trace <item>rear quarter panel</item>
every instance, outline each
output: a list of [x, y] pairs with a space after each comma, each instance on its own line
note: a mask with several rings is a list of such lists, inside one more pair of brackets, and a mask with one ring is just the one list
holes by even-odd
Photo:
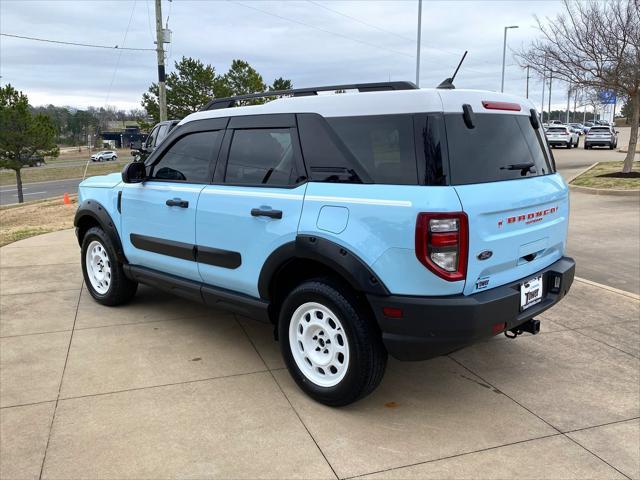
[[[453, 187], [339, 184], [310, 182], [306, 191], [298, 233], [323, 237], [346, 248], [365, 262], [383, 282], [392, 294], [413, 295], [449, 295], [463, 292], [464, 282], [446, 282], [432, 273], [417, 260], [415, 253], [415, 227], [418, 213], [426, 211], [435, 212], [460, 211], [461, 205]], [[336, 214], [327, 217], [325, 213], [328, 209]]]

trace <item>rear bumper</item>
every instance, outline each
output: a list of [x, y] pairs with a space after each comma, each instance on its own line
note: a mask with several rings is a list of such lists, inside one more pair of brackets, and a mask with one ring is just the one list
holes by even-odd
[[[520, 311], [520, 281], [468, 296], [460, 295], [442, 297], [382, 296], [367, 295], [382, 332], [383, 341], [390, 355], [400, 360], [423, 360], [437, 356], [444, 355], [501, 332], [516, 327], [546, 310], [562, 299], [570, 289], [574, 278], [575, 263], [572, 258], [564, 257], [548, 267], [522, 280], [543, 274], [544, 296], [541, 302], [524, 311]], [[403, 318], [389, 318], [383, 314], [383, 307], [402, 308]], [[555, 277], [560, 277], [560, 287], [556, 290], [552, 288]], [[507, 326], [497, 332], [493, 329], [496, 324], [503, 324]]]
[[585, 144], [587, 145], [600, 146], [608, 146], [613, 143], [612, 140], [608, 139], [597, 139], [599, 140], [591, 139], [585, 139]]

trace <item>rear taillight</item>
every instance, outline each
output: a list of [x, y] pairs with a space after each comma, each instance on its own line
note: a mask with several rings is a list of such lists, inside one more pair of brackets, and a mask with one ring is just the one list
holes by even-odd
[[448, 281], [456, 281], [465, 279], [466, 273], [468, 250], [468, 219], [466, 214], [462, 212], [455, 213], [418, 213], [416, 228], [416, 254], [419, 261], [435, 274]]

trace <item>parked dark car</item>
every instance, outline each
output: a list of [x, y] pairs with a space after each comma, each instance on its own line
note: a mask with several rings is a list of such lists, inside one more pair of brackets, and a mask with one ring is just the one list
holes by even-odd
[[145, 142], [139, 146], [134, 146], [131, 153], [137, 161], [144, 161], [160, 144], [180, 121], [175, 119], [161, 122], [155, 125]]

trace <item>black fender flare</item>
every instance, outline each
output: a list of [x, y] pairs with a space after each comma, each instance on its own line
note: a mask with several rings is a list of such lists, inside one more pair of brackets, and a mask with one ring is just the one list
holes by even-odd
[[281, 268], [294, 259], [301, 258], [316, 261], [333, 270], [341, 276], [356, 290], [364, 293], [382, 296], [390, 295], [389, 291], [381, 280], [363, 260], [346, 248], [326, 238], [310, 235], [298, 235], [295, 241], [284, 244], [271, 253], [265, 262], [261, 270], [258, 282], [258, 289], [261, 299], [270, 300], [270, 288], [272, 280]]
[[[74, 224], [77, 233], [82, 226], [83, 221], [89, 218], [98, 223], [99, 225], [109, 238], [114, 246], [117, 260], [122, 263], [127, 263], [120, 237], [112, 218], [104, 206], [95, 200], [85, 200], [79, 205], [74, 218]], [[82, 247], [82, 237], [78, 234], [78, 242]]]

